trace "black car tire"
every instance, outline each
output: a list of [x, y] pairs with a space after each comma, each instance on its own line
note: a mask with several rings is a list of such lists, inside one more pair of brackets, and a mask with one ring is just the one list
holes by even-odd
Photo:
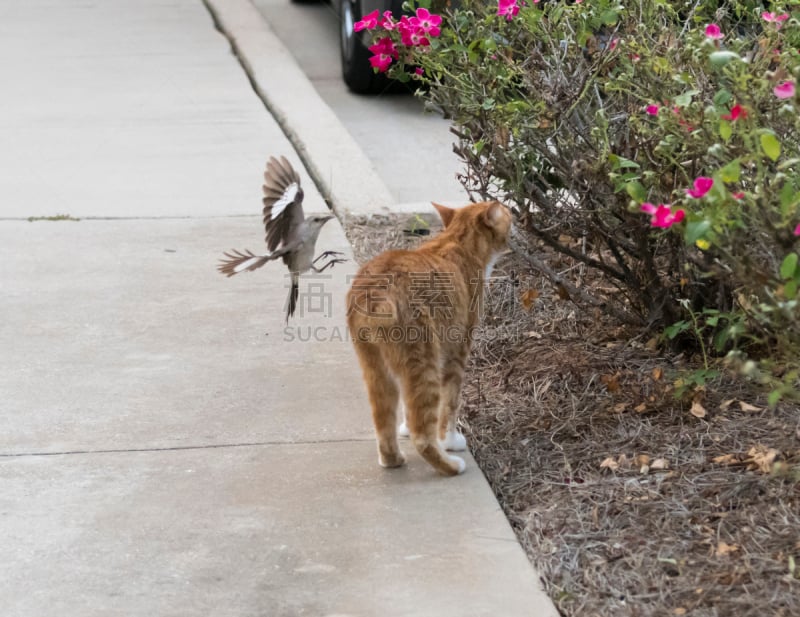
[[374, 92], [375, 88], [374, 82], [377, 76], [369, 63], [371, 53], [364, 44], [361, 37], [353, 28], [354, 24], [362, 19], [362, 10], [359, 0], [339, 0], [341, 65], [343, 79], [350, 90], [357, 93], [367, 93]]
[[[375, 72], [369, 61], [372, 54], [364, 43], [362, 35], [353, 31], [353, 25], [363, 18], [363, 8], [360, 0], [339, 0], [341, 65], [343, 80], [351, 91], [361, 94], [378, 93], [386, 91], [393, 83], [383, 74]], [[393, 9], [393, 15], [401, 15], [402, 0], [391, 0], [386, 7]]]

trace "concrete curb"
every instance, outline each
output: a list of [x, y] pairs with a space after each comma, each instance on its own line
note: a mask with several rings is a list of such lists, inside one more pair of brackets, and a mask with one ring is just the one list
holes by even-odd
[[321, 97], [285, 47], [250, 0], [203, 0], [215, 21], [216, 26], [229, 41], [248, 76], [254, 89], [290, 141], [321, 193], [337, 216], [344, 222], [349, 217], [370, 217], [377, 214], [386, 215], [392, 213], [393, 199], [374, 166]]

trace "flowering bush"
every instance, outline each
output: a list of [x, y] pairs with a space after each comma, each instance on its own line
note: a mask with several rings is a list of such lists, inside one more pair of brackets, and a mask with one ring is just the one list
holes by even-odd
[[[498, 198], [514, 207], [520, 229], [570, 260], [593, 269], [613, 284], [587, 289], [545, 265], [542, 269], [574, 300], [606, 311], [629, 323], [663, 327], [691, 323], [693, 327], [667, 330], [679, 340], [690, 333], [701, 346], [739, 360], [749, 373], [773, 384], [772, 401], [791, 391], [797, 381], [800, 346], [798, 237], [800, 230], [800, 126], [796, 106], [796, 82], [800, 75], [800, 22], [780, 3], [772, 3], [768, 12], [759, 2], [667, 1], [621, 3], [614, 0], [529, 2], [501, 0], [495, 5], [465, 0], [439, 35], [391, 56], [398, 72], [405, 62], [423, 69], [430, 99], [454, 119], [460, 142], [457, 150], [467, 165], [466, 188], [481, 198]], [[745, 353], [761, 363], [743, 362]]]
[[[403, 70], [406, 62], [412, 62], [414, 48], [421, 51], [431, 45], [431, 39], [439, 36], [441, 32], [440, 26], [442, 19], [441, 15], [433, 14], [425, 7], [418, 7], [412, 16], [402, 15], [397, 21], [390, 11], [385, 11], [382, 16], [377, 9], [353, 25], [356, 32], [364, 30], [373, 31], [374, 44], [368, 48], [373, 54], [369, 62], [377, 72], [387, 72], [394, 61], [401, 59], [398, 45], [406, 51], [399, 70], [395, 71], [393, 76], [406, 81], [409, 75]], [[414, 75], [420, 76], [422, 71], [415, 71]], [[378, 33], [383, 33], [379, 38]]]

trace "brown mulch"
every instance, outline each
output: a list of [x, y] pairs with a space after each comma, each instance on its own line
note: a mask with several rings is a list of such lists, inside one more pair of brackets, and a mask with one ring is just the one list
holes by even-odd
[[[658, 350], [654, 340], [621, 327], [597, 311], [587, 311], [565, 299], [521, 258], [512, 255], [497, 266], [487, 293], [485, 325], [473, 349], [464, 388], [461, 421], [473, 453], [558, 609], [566, 616], [648, 615], [693, 615], [706, 617], [800, 616], [800, 409], [788, 403], [769, 410], [755, 386], [726, 373], [701, 389], [676, 398], [675, 391], [682, 370], [697, 368], [697, 360]], [[386, 248], [413, 248], [421, 238], [404, 233], [410, 217], [391, 217], [374, 221], [349, 221], [347, 231], [360, 263]]]

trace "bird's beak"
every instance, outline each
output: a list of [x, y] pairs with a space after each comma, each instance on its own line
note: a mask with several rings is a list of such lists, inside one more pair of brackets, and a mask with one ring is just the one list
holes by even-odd
[[323, 224], [328, 221], [336, 217], [333, 215], [326, 215], [328, 216], [324, 217]]

